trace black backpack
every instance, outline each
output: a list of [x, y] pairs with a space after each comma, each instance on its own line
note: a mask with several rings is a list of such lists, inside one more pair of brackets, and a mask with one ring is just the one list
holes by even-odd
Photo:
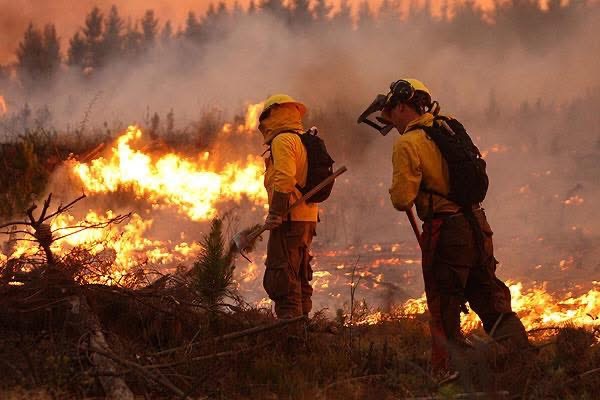
[[[306, 183], [304, 187], [300, 187], [297, 183], [296, 188], [304, 195], [327, 178], [333, 174], [333, 165], [334, 161], [329, 154], [327, 150], [324, 142], [318, 135], [317, 127], [313, 127], [303, 134], [298, 134], [307, 152], [308, 169]], [[312, 196], [305, 202], [309, 203], [319, 203], [324, 201], [329, 198], [335, 181], [331, 182]]]
[[449, 199], [464, 208], [469, 208], [473, 205], [482, 202], [486, 195], [489, 184], [489, 179], [486, 172], [486, 163], [479, 150], [474, 144], [462, 124], [454, 119], [437, 115], [434, 120], [433, 126], [429, 127], [420, 125], [416, 126], [410, 130], [423, 129], [430, 138], [436, 143], [448, 165], [450, 184], [450, 190], [447, 196], [441, 194], [426, 188], [422, 188], [423, 191], [433, 193]]

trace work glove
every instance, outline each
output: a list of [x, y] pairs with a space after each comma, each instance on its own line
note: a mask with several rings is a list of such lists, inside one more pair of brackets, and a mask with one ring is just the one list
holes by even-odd
[[271, 230], [276, 228], [280, 226], [283, 221], [283, 217], [288, 210], [291, 193], [285, 193], [274, 191], [271, 201], [269, 209], [269, 213], [266, 218], [265, 222], [265, 226], [267, 230]]
[[269, 213], [266, 218], [265, 221], [264, 226], [266, 230], [272, 230], [278, 228], [283, 222], [283, 217], [275, 214], [273, 213]]

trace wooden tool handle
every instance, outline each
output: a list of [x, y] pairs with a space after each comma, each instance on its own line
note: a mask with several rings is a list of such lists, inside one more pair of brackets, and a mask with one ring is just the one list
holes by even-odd
[[[331, 175], [325, 179], [300, 198], [295, 202], [285, 211], [284, 215], [288, 213], [295, 208], [309, 199], [317, 193], [326, 186], [332, 182], [338, 177], [347, 171], [347, 167], [342, 166]], [[267, 230], [264, 224], [260, 228], [250, 234], [249, 237], [251, 241], [259, 236]]]
[[309, 199], [321, 190], [326, 186], [332, 182], [339, 176], [347, 171], [347, 167], [343, 166], [337, 170], [331, 175], [325, 179], [304, 195], [294, 203], [286, 210], [286, 214], [304, 202]]
[[411, 209], [406, 211], [410, 224], [416, 237], [418, 244], [422, 249], [421, 236], [417, 223], [416, 219], [413, 212], [411, 207]]

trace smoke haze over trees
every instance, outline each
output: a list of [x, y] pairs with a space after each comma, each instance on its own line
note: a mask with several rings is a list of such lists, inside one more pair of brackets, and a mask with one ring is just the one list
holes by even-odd
[[[268, 0], [257, 6], [253, 1], [246, 10], [236, 4], [228, 8], [223, 2], [210, 5], [203, 16], [190, 11], [183, 24], [175, 25], [149, 9], [140, 16], [122, 16], [115, 5], [105, 10], [95, 7], [89, 11], [77, 32], [68, 38], [58, 38], [54, 24], [42, 26], [28, 25], [16, 51], [16, 64], [3, 66], [0, 75], [1, 92], [12, 106], [54, 104], [55, 113], [80, 116], [96, 92], [101, 92], [119, 112], [126, 108], [133, 113], [118, 117], [138, 119], [145, 106], [165, 113], [174, 106], [176, 111], [195, 112], [189, 104], [227, 105], [259, 100], [271, 90], [290, 90], [313, 104], [348, 97], [362, 103], [363, 90], [380, 87], [401, 75], [412, 74], [425, 80], [440, 97], [446, 97], [460, 88], [461, 99], [449, 97], [448, 101], [464, 106], [493, 92], [499, 104], [517, 103], [547, 96], [547, 80], [557, 80], [555, 91], [564, 95], [556, 101], [571, 100], [587, 88], [595, 86], [589, 71], [597, 70], [598, 63], [584, 53], [594, 53], [593, 30], [599, 7], [581, 2], [571, 2], [564, 6], [560, 0], [548, 1], [543, 11], [536, 2], [525, 0], [498, 2], [494, 15], [485, 14], [471, 3], [454, 9], [452, 18], [441, 18], [428, 12], [428, 7], [416, 7], [417, 2], [383, 1], [375, 12], [363, 1], [353, 18], [348, 1], [342, 1], [335, 13], [325, 0], [314, 1], [298, 0], [285, 7], [280, 0]], [[119, 101], [120, 94], [113, 93], [119, 86], [119, 92], [136, 93], [147, 101], [136, 111]], [[160, 91], [176, 91], [179, 104], [166, 104], [160, 99], [166, 97], [173, 103], [173, 96], [159, 96]], [[459, 64], [464, 76], [469, 75], [468, 84], [450, 78]], [[137, 87], [142, 76], [153, 83]], [[543, 66], [548, 70], [541, 76], [535, 70]], [[527, 94], [522, 88], [520, 81], [527, 82]], [[567, 74], [569, 82], [561, 80]], [[495, 85], [500, 80], [508, 84]], [[65, 105], [66, 96], [71, 104]]]

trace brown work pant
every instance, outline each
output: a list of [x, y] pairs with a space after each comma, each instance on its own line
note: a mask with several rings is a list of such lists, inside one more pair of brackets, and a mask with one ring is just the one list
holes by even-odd
[[432, 366], [435, 370], [449, 367], [450, 349], [459, 347], [462, 342], [462, 335], [460, 327], [460, 313], [466, 301], [481, 319], [486, 332], [512, 349], [528, 346], [527, 335], [521, 322], [511, 308], [511, 298], [509, 288], [495, 276], [496, 263], [493, 253], [492, 231], [482, 210], [476, 210], [475, 215], [476, 220], [482, 231], [481, 252], [467, 217], [461, 214], [430, 220], [423, 225], [423, 271], [428, 308], [431, 315], [430, 327], [432, 339]]
[[278, 318], [291, 318], [303, 315], [308, 315], [312, 307], [312, 302], [311, 298], [313, 290], [310, 284], [312, 277], [310, 247], [312, 239], [316, 232], [316, 222], [292, 221], [286, 221], [279, 228], [271, 230], [267, 246], [266, 270], [263, 281], [263, 285], [269, 297], [275, 304], [275, 313]]

